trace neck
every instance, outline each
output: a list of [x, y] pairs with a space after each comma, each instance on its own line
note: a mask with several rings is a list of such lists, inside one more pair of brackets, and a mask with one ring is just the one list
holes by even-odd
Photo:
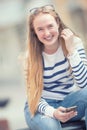
[[52, 54], [56, 52], [59, 47], [60, 44], [58, 42], [58, 44], [51, 46], [47, 46], [44, 48], [44, 52], [48, 54]]

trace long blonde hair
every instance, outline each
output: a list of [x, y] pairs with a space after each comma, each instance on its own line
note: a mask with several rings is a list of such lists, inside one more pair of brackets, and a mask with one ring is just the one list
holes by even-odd
[[[67, 28], [60, 18], [58, 14], [53, 10], [41, 10], [36, 14], [31, 14], [29, 18], [28, 25], [29, 32], [28, 37], [28, 47], [27, 49], [29, 56], [27, 59], [28, 68], [27, 71], [28, 72], [27, 75], [27, 90], [28, 102], [30, 109], [31, 114], [34, 115], [37, 109], [38, 105], [41, 95], [43, 87], [43, 69], [42, 52], [44, 47], [42, 43], [40, 42], [35, 33], [33, 25], [33, 21], [36, 16], [40, 13], [47, 13], [53, 16], [58, 24], [59, 24], [59, 32], [61, 35], [61, 31], [65, 28]], [[63, 51], [64, 50], [66, 54], [67, 52], [64, 42], [60, 37], [59, 35], [59, 40], [62, 40]]]

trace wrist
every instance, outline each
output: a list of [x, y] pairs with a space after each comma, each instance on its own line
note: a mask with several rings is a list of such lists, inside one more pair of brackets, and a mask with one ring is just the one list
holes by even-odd
[[71, 56], [75, 54], [76, 50], [72, 50], [74, 51], [69, 51], [67, 57]]
[[53, 114], [53, 116], [56, 120], [56, 108]]
[[53, 115], [55, 110], [56, 109], [50, 106], [48, 106], [45, 111], [45, 115], [52, 117], [54, 117], [54, 115]]

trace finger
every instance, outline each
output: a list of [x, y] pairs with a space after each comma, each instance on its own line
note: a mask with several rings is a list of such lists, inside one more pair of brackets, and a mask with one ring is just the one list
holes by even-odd
[[77, 112], [73, 112], [69, 114], [68, 117], [70, 119], [76, 116], [77, 114]]
[[60, 38], [61, 37], [64, 39], [66, 39], [66, 35], [65, 34], [61, 34]]
[[65, 112], [66, 110], [66, 108], [64, 107], [60, 107], [58, 108], [61, 112]]
[[67, 30], [68, 31], [63, 31], [61, 32], [61, 36], [63, 36], [72, 37], [73, 35], [73, 33], [72, 32]]
[[63, 29], [61, 33], [73, 34], [73, 32], [69, 29], [64, 29], [64, 31]]

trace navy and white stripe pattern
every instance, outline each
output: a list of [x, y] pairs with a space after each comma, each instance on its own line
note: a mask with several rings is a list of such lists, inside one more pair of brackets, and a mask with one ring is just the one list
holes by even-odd
[[[82, 88], [86, 86], [87, 86], [87, 60], [83, 46], [83, 45], [80, 39], [78, 38], [74, 41], [76, 45], [75, 51], [72, 55], [67, 58], [64, 55], [61, 46], [58, 48], [57, 52], [51, 55], [49, 55], [43, 52], [43, 56], [44, 72], [43, 78], [44, 80], [44, 88], [42, 92], [42, 97], [39, 103], [38, 107], [38, 111], [42, 113], [46, 113], [46, 112], [49, 107], [49, 111], [53, 111], [53, 108], [47, 104], [47, 102], [43, 99], [45, 98], [50, 99], [63, 100], [66, 95], [73, 91], [76, 84], [80, 87]], [[72, 71], [71, 72], [70, 66], [71, 64]], [[48, 113], [48, 115], [52, 112]], [[70, 65], [69, 64], [70, 62]]]

